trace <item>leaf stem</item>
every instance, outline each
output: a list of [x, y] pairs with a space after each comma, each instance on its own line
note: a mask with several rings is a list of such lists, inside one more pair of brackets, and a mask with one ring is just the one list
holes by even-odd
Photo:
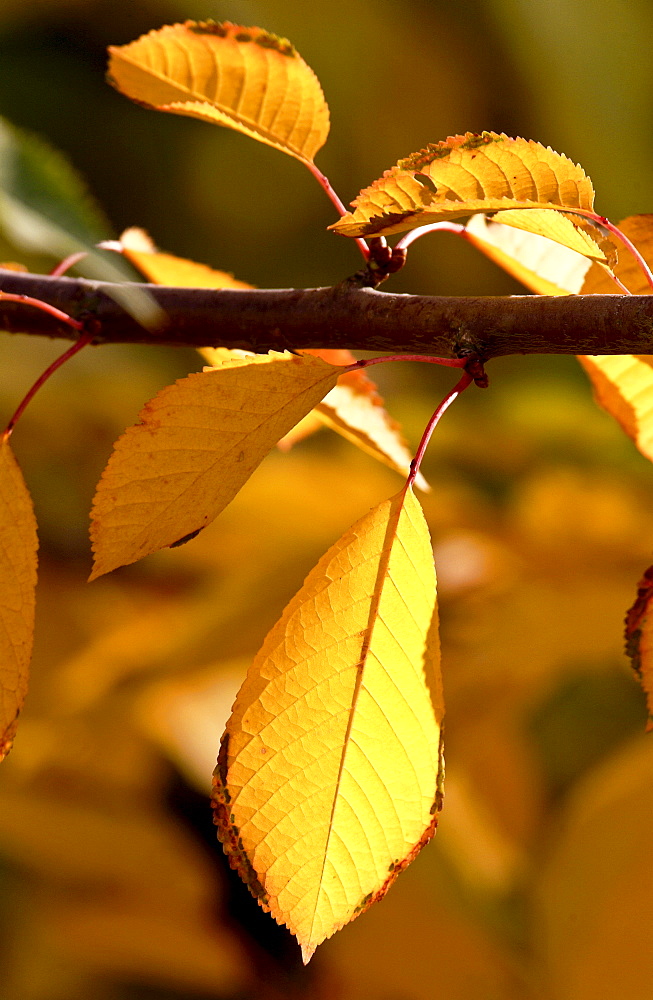
[[48, 273], [52, 277], [58, 277], [63, 275], [72, 267], [88, 255], [86, 251], [78, 251], [67, 256]]
[[[326, 193], [341, 217], [347, 213], [347, 209], [328, 179], [312, 161], [303, 161]], [[358, 246], [361, 253], [365, 261], [369, 260], [370, 254], [367, 242], [363, 238], [357, 237], [354, 241]]]
[[407, 233], [399, 240], [395, 246], [395, 250], [400, 250], [405, 249], [409, 246], [416, 240], [427, 234], [438, 231], [450, 232], [463, 237], [467, 234], [464, 226], [450, 221], [443, 221], [415, 228]]
[[7, 425], [3, 434], [3, 441], [8, 440], [17, 422], [29, 403], [37, 392], [56, 370], [93, 340], [93, 333], [85, 333], [74, 344], [54, 361], [38, 378], [27, 393], [17, 408]]
[[14, 302], [27, 305], [31, 305], [52, 316], [79, 332], [83, 331], [83, 322], [74, 319], [61, 310], [39, 299], [25, 295], [5, 292], [0, 289], [0, 300]]
[[447, 409], [454, 401], [474, 380], [473, 374], [465, 372], [454, 386], [443, 399], [432, 415], [426, 427], [414, 458], [411, 463], [410, 472], [407, 478], [405, 490], [413, 486], [418, 473], [425, 452], [433, 432], [439, 421]]

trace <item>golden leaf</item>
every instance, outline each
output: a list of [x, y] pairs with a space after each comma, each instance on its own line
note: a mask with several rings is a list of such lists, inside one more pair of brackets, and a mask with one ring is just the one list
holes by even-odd
[[187, 21], [150, 32], [128, 45], [110, 47], [109, 80], [118, 90], [135, 101], [155, 109], [198, 118], [232, 128], [306, 162], [311, 162], [326, 140], [329, 130], [329, 111], [316, 76], [288, 41], [255, 27], [248, 28], [228, 23]]
[[38, 541], [31, 499], [20, 470], [7, 440], [3, 439], [0, 448], [0, 761], [10, 751], [17, 727], [18, 717], [26, 696], [34, 630], [35, 598]]
[[632, 665], [640, 681], [646, 696], [648, 715], [647, 731], [653, 731], [653, 618], [650, 613], [650, 603], [653, 596], [653, 567], [649, 567], [639, 584], [636, 600], [627, 613], [625, 635], [627, 653], [631, 659]]
[[596, 402], [614, 417], [645, 457], [653, 461], [653, 356], [623, 355], [607, 355], [603, 356], [577, 356], [590, 378]]
[[443, 709], [439, 670], [435, 577], [430, 539], [421, 508], [410, 490], [405, 490], [358, 521], [321, 559], [267, 637], [239, 693], [223, 739], [214, 780], [214, 804], [218, 834], [231, 861], [261, 905], [298, 937], [306, 963], [319, 943], [378, 900], [434, 833], [442, 798], [441, 726]]
[[[560, 295], [569, 294], [615, 294], [617, 288], [605, 267], [595, 263], [591, 264], [565, 247], [557, 246], [530, 233], [514, 233], [495, 222], [488, 223], [479, 216], [469, 222], [466, 229], [469, 240], [530, 289], [540, 294]], [[577, 356], [591, 381], [596, 402], [614, 417], [645, 457], [653, 460], [653, 356], [640, 355]], [[630, 217], [619, 223], [619, 227], [645, 257], [653, 261], [653, 215]], [[631, 254], [623, 251], [614, 266], [614, 272], [635, 294], [649, 294], [650, 289], [641, 268]]]
[[605, 261], [605, 255], [597, 240], [593, 239], [584, 220], [567, 216], [562, 223], [550, 209], [575, 209], [592, 210], [594, 193], [591, 182], [582, 169], [567, 158], [535, 142], [490, 132], [450, 137], [404, 159], [358, 195], [352, 204], [355, 212], [346, 214], [330, 228], [348, 237], [392, 234], [435, 222], [460, 218], [479, 213], [506, 212], [503, 222], [546, 236], [596, 260]]
[[[635, 245], [649, 266], [653, 265], [653, 214], [643, 214], [626, 218], [618, 223], [618, 227]], [[651, 288], [641, 267], [631, 253], [625, 251], [622, 247], [617, 264], [612, 269], [632, 294], [651, 294]], [[618, 294], [618, 289], [604, 269], [598, 265], [593, 265], [588, 272], [581, 290], [581, 294]]]
[[[572, 250], [540, 235], [505, 226], [498, 222], [488, 220], [482, 213], [472, 217], [466, 225], [466, 239], [498, 265], [532, 291], [544, 295], [559, 295], [579, 293], [589, 268], [594, 266], [587, 258]], [[604, 274], [605, 270], [596, 264], [596, 270]]]
[[316, 357], [273, 353], [224, 362], [220, 367], [193, 374], [162, 390], [140, 413], [140, 423], [128, 429], [118, 442], [100, 481], [93, 505], [91, 535], [95, 557], [92, 579], [161, 548], [182, 543], [199, 532], [226, 507], [277, 441], [335, 385], [339, 369]]

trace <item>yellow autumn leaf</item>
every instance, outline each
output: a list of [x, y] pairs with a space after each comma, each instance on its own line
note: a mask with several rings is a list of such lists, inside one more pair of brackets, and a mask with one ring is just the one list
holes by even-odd
[[[653, 263], [653, 213], [627, 217], [618, 223], [618, 227], [637, 248], [650, 267]], [[622, 249], [617, 262], [613, 269], [617, 276], [632, 294], [651, 294], [651, 288], [641, 267], [631, 253], [626, 252]], [[588, 271], [581, 290], [582, 294], [614, 294], [619, 292], [604, 268], [594, 264]]]
[[607, 355], [603, 356], [577, 356], [580, 362], [590, 378], [596, 402], [615, 418], [643, 455], [653, 461], [653, 356], [623, 355]]
[[0, 445], [0, 761], [9, 752], [16, 732], [18, 717], [26, 697], [34, 628], [36, 573], [37, 567], [37, 543], [36, 525], [31, 500], [20, 470], [7, 440], [3, 439]]
[[305, 963], [324, 939], [376, 902], [434, 833], [442, 798], [441, 728], [443, 709], [439, 669], [435, 576], [429, 533], [420, 507], [411, 491], [406, 489], [362, 518], [323, 556], [267, 637], [239, 693], [223, 739], [214, 778], [214, 804], [218, 833], [228, 857], [261, 905], [298, 937]]
[[591, 182], [582, 169], [567, 158], [538, 143], [491, 132], [453, 136], [405, 158], [357, 196], [352, 205], [354, 212], [345, 214], [331, 229], [348, 237], [392, 234], [435, 222], [465, 217], [478, 213], [501, 213], [502, 222], [545, 236], [595, 260], [605, 261], [605, 254], [584, 219], [557, 215], [566, 208], [592, 211], [594, 194]]
[[482, 213], [471, 217], [465, 228], [466, 239], [508, 273], [532, 291], [542, 295], [560, 295], [579, 293], [589, 268], [594, 266], [604, 275], [605, 270], [569, 248], [540, 235], [506, 226], [498, 222], [489, 220]]
[[329, 111], [317, 77], [288, 41], [257, 27], [244, 27], [230, 23], [187, 21], [150, 32], [128, 45], [110, 47], [108, 79], [121, 93], [148, 107], [197, 118], [234, 129], [310, 164], [325, 142], [329, 131]]
[[[527, 287], [538, 294], [560, 295], [569, 294], [615, 294], [618, 290], [605, 267], [588, 261], [568, 249], [530, 233], [512, 231], [495, 222], [488, 222], [481, 216], [477, 216], [466, 225], [466, 235], [470, 241]], [[645, 457], [653, 460], [653, 355], [600, 355], [577, 357], [591, 381], [596, 402], [614, 417]], [[619, 223], [619, 227], [649, 262], [653, 262], [653, 215], [630, 217]], [[631, 254], [624, 251], [619, 256], [613, 270], [619, 279], [636, 294], [647, 294], [651, 291], [641, 268]]]
[[93, 505], [91, 535], [95, 557], [92, 579], [159, 549], [187, 541], [213, 520], [230, 502], [275, 443], [335, 385], [339, 369], [316, 357], [274, 353], [227, 361], [218, 367], [191, 375], [164, 389], [141, 410], [140, 421], [119, 439], [98, 486]]
[[626, 651], [631, 660], [633, 668], [640, 681], [646, 697], [648, 716], [647, 731], [653, 730], [653, 617], [650, 606], [653, 595], [653, 567], [649, 567], [639, 584], [636, 600], [627, 613], [625, 634], [626, 644]]

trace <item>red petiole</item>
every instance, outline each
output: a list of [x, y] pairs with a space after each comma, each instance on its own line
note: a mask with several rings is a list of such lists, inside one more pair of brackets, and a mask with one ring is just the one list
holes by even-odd
[[[347, 209], [328, 179], [313, 162], [305, 162], [309, 169], [329, 198], [341, 217], [347, 213]], [[358, 247], [365, 261], [369, 260], [370, 252], [367, 242], [363, 239], [359, 237], [354, 240]]]
[[466, 371], [453, 388], [447, 394], [433, 413], [426, 427], [414, 458], [411, 463], [410, 473], [407, 478], [405, 489], [412, 487], [418, 474], [423, 457], [433, 432], [444, 413], [454, 401], [474, 380], [473, 376]]
[[45, 302], [39, 299], [24, 295], [11, 293], [6, 293], [0, 290], [0, 301], [9, 301], [32, 306], [45, 312], [71, 327], [79, 332], [83, 331], [83, 323], [70, 317], [68, 314]]
[[88, 255], [85, 251], [79, 251], [69, 255], [60, 262], [50, 273], [50, 277], [58, 277], [63, 275], [72, 267]]
[[55, 371], [93, 340], [93, 335], [88, 333], [83, 335], [67, 350], [60, 356], [43, 372], [32, 386], [21, 402], [11, 418], [3, 434], [3, 440], [8, 440], [17, 422], [29, 403], [36, 393]]

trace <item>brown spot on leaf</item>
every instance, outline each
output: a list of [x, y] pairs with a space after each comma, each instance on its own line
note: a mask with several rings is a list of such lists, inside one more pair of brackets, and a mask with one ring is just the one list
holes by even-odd
[[228, 791], [221, 781], [218, 775], [214, 775], [213, 788], [211, 799], [215, 824], [217, 828], [217, 834], [229, 862], [231, 868], [235, 870], [248, 887], [251, 893], [265, 910], [269, 910], [269, 901], [264, 886], [260, 881], [245, 848], [238, 828], [233, 821], [233, 815], [227, 805], [227, 797]]
[[220, 37], [226, 37], [228, 30], [231, 26], [229, 22], [221, 23], [209, 20], [204, 22], [186, 22], [187, 29], [197, 34], [214, 35]]
[[174, 542], [170, 544], [169, 548], [175, 548], [187, 543], [199, 535], [203, 528], [199, 528], [191, 532]]

